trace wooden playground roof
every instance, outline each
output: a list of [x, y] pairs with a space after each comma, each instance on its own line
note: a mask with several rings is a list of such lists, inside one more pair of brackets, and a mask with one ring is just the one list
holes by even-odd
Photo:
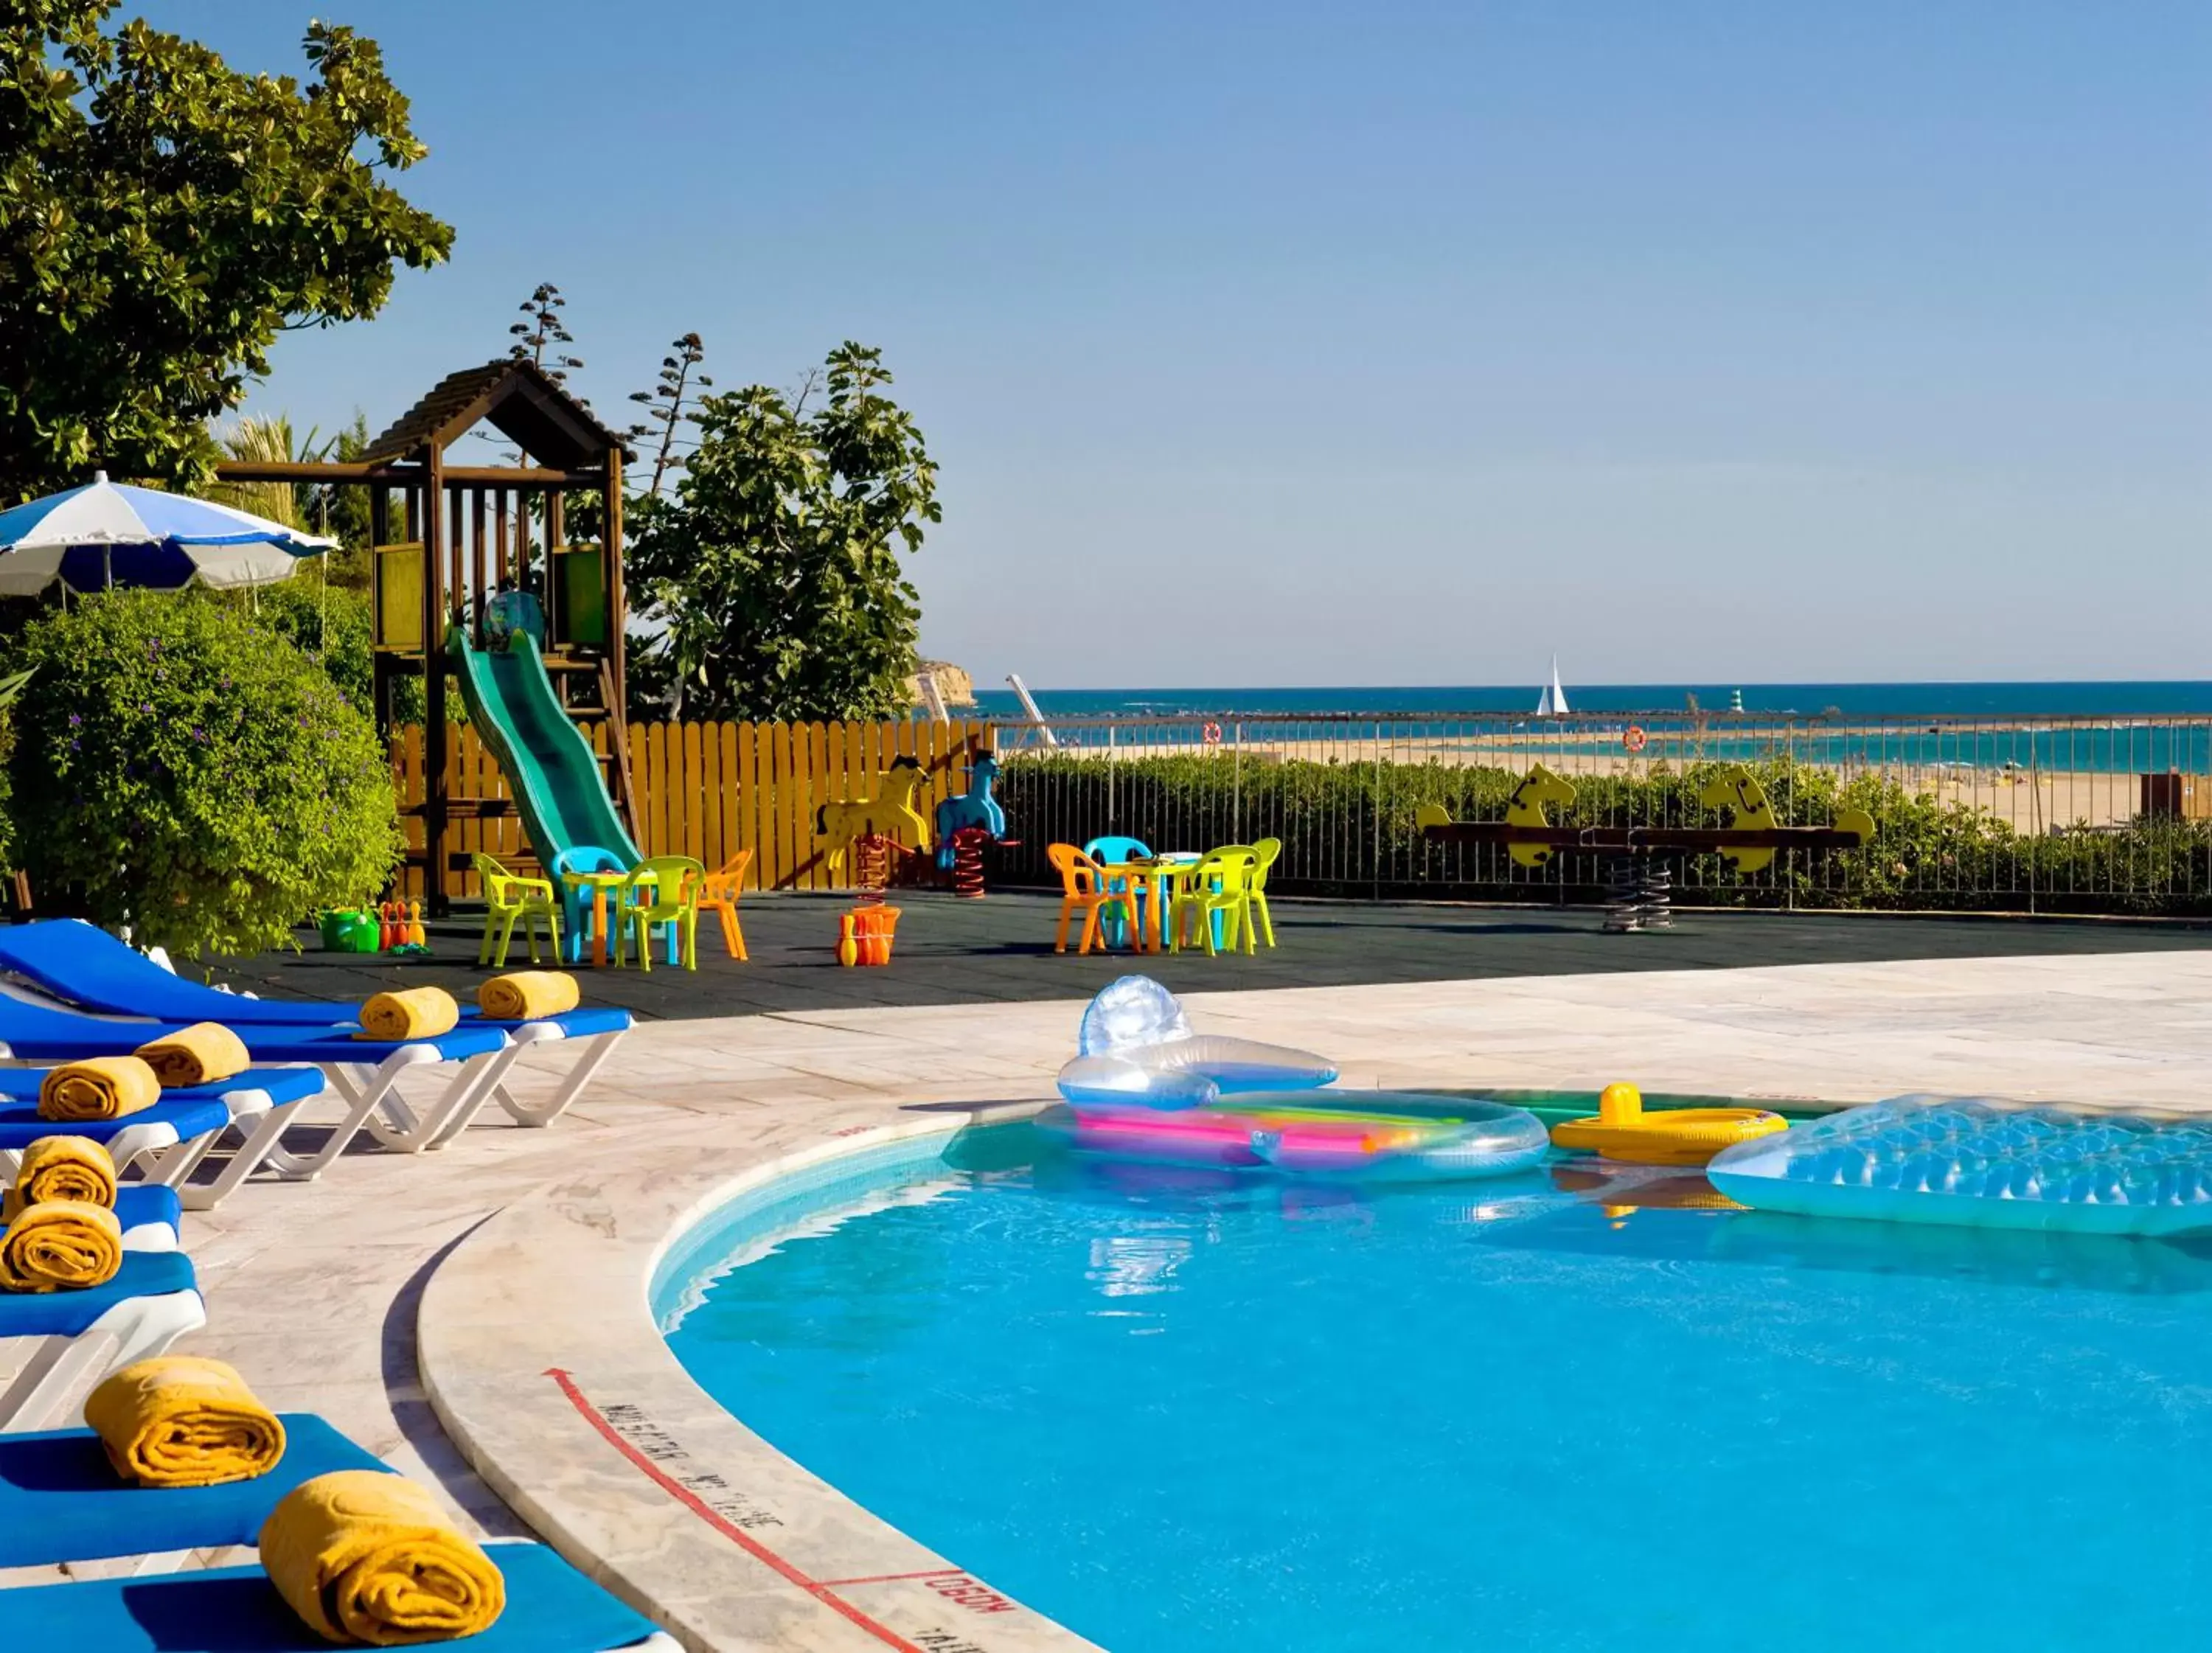
[[623, 438], [607, 428], [584, 405], [534, 364], [507, 356], [448, 374], [397, 421], [371, 441], [359, 459], [370, 466], [404, 458], [429, 445], [441, 450], [480, 422], [489, 423], [540, 465], [571, 472], [600, 465], [610, 449], [621, 449], [630, 459]]

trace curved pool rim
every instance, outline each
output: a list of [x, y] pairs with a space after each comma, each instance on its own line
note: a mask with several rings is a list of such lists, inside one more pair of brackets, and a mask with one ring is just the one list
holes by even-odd
[[488, 1218], [444, 1255], [425, 1285], [416, 1318], [421, 1376], [434, 1413], [471, 1465], [530, 1526], [568, 1559], [696, 1649], [833, 1649], [838, 1653], [1097, 1653], [1094, 1645], [936, 1554], [777, 1451], [699, 1389], [667, 1346], [653, 1310], [653, 1291], [701, 1249], [685, 1237], [727, 1230], [726, 1218], [816, 1185], [875, 1178], [898, 1162], [933, 1160], [963, 1131], [1029, 1118], [1043, 1103], [921, 1109], [874, 1124], [832, 1115], [706, 1148], [718, 1163], [703, 1169], [702, 1141], [641, 1143], [579, 1176], [550, 1183]]

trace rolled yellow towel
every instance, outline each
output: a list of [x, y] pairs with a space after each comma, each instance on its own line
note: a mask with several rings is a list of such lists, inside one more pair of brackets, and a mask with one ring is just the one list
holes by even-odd
[[459, 1020], [459, 1007], [452, 995], [441, 988], [428, 987], [376, 994], [362, 1006], [359, 1018], [362, 1030], [356, 1037], [388, 1042], [435, 1036], [452, 1030]]
[[533, 1019], [555, 1015], [578, 1008], [580, 991], [575, 977], [563, 971], [532, 971], [513, 972], [489, 979], [478, 988], [478, 1006], [484, 1018], [499, 1020]]
[[339, 1471], [308, 1480], [287, 1495], [272, 1510], [259, 1534], [260, 1561], [281, 1595], [307, 1625], [327, 1640], [388, 1646], [470, 1636], [490, 1627], [506, 1605], [503, 1577], [489, 1556], [452, 1522], [426, 1489], [400, 1476], [374, 1470]]
[[137, 1054], [150, 1064], [161, 1086], [166, 1089], [201, 1085], [215, 1083], [245, 1071], [252, 1060], [244, 1043], [231, 1030], [216, 1022], [201, 1022], [138, 1048]]
[[224, 1362], [203, 1357], [169, 1355], [138, 1361], [112, 1374], [94, 1389], [83, 1406], [84, 1423], [97, 1433], [118, 1474], [140, 1485], [164, 1487], [204, 1486], [252, 1479], [274, 1469], [286, 1449], [283, 1423], [259, 1401], [235, 1370]]
[[122, 1260], [122, 1232], [115, 1213], [106, 1207], [77, 1201], [52, 1200], [25, 1206], [0, 1235], [0, 1290], [18, 1292], [42, 1292], [98, 1286], [114, 1278]]
[[118, 1180], [113, 1161], [104, 1145], [81, 1136], [55, 1135], [36, 1139], [23, 1153], [15, 1182], [7, 1192], [7, 1207], [0, 1212], [0, 1221], [11, 1221], [21, 1207], [49, 1200], [69, 1200], [113, 1208]]
[[40, 1118], [63, 1122], [112, 1120], [140, 1110], [157, 1102], [162, 1085], [155, 1067], [138, 1055], [94, 1058], [60, 1065], [48, 1071], [40, 1084], [38, 1109]]

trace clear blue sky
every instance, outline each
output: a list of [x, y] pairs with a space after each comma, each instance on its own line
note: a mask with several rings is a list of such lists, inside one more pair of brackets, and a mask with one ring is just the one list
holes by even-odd
[[161, 0], [148, 13], [250, 67], [299, 73], [298, 36], [319, 12], [379, 37], [432, 153], [403, 185], [459, 228], [453, 264], [403, 281], [380, 320], [286, 341], [255, 406], [329, 426], [361, 405], [380, 424], [449, 368], [499, 353], [517, 302], [542, 278], [566, 290], [586, 392], [605, 410], [649, 381], [667, 338], [696, 328], [720, 383], [789, 382], [843, 337], [881, 345], [943, 468], [945, 524], [915, 562], [929, 653], [1054, 686], [1529, 682], [1556, 649], [1570, 682], [2204, 676], [2212, 580], [2212, 9], [2199, 0], [1703, 0], [1332, 4], [635, 4], [535, 0]]

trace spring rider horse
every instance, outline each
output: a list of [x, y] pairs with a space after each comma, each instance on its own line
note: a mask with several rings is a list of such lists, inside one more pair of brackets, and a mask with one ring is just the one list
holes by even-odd
[[908, 852], [925, 852], [931, 847], [930, 823], [916, 805], [916, 798], [927, 781], [927, 775], [913, 757], [897, 757], [879, 778], [874, 799], [837, 799], [821, 805], [815, 813], [815, 836], [824, 861], [833, 872], [843, 870], [849, 848], [856, 840], [873, 836], [889, 839]]
[[991, 793], [1000, 768], [994, 755], [986, 751], [973, 760], [967, 793], [942, 800], [937, 806], [935, 820], [939, 838], [937, 859], [939, 868], [950, 872], [955, 894], [966, 898], [981, 898], [986, 893], [982, 850], [988, 845], [1006, 842], [1006, 823], [1003, 809]]

